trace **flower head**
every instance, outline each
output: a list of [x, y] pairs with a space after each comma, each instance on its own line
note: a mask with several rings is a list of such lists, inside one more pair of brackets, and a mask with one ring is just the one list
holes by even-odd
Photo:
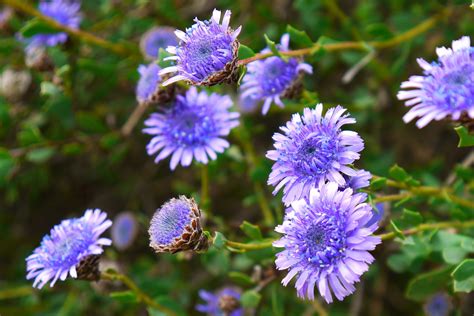
[[469, 37], [465, 36], [458, 40], [452, 42], [452, 49], [443, 47], [437, 48], [438, 62], [429, 63], [421, 58], [417, 60], [419, 64], [424, 70], [424, 75], [420, 76], [411, 76], [408, 81], [402, 83], [401, 88], [411, 90], [402, 90], [397, 95], [400, 100], [406, 100], [405, 105], [412, 107], [403, 118], [406, 123], [418, 117], [416, 125], [420, 128], [424, 127], [433, 120], [440, 120], [450, 116], [452, 120], [459, 120], [462, 114], [465, 113], [472, 119], [474, 118], [474, 48], [471, 46]]
[[150, 246], [157, 252], [169, 252], [174, 253], [185, 250], [202, 250], [208, 246], [207, 237], [203, 234], [200, 222], [201, 212], [198, 206], [193, 199], [189, 199], [181, 195], [178, 199], [174, 198], [165, 203], [155, 213], [150, 223], [149, 231], [150, 239]]
[[[249, 63], [241, 87], [243, 97], [249, 97], [258, 101], [263, 101], [262, 113], [266, 114], [269, 110], [271, 104], [274, 103], [281, 107], [285, 107], [280, 98], [291, 98], [301, 90], [301, 77], [304, 72], [312, 74], [312, 66], [302, 62], [296, 58], [290, 58], [286, 61], [278, 56], [273, 56], [262, 60], [259, 60]], [[279, 46], [280, 51], [288, 51], [290, 38], [288, 34], [284, 34], [281, 39], [281, 43]], [[263, 53], [270, 52], [268, 48], [261, 52]]]
[[344, 177], [346, 181], [346, 185], [344, 188], [348, 187], [354, 190], [354, 191], [359, 189], [368, 187], [370, 185], [370, 181], [372, 177], [371, 173], [365, 170], [360, 169], [362, 170], [357, 170], [353, 176], [347, 176], [347, 175]]
[[126, 249], [131, 246], [131, 245], [135, 239], [138, 232], [138, 224], [136, 219], [132, 212], [122, 212], [115, 218], [114, 223], [111, 229], [111, 234], [112, 240], [116, 248], [121, 250]]
[[282, 247], [286, 249], [277, 254], [276, 265], [279, 270], [288, 269], [288, 274], [281, 282], [286, 286], [294, 276], [298, 276], [295, 286], [299, 297], [314, 299], [314, 291], [315, 287], [328, 303], [332, 302], [332, 293], [339, 301], [355, 291], [354, 283], [358, 282], [362, 274], [368, 270], [369, 264], [373, 262], [374, 258], [368, 251], [374, 249], [376, 245], [380, 243], [380, 237], [371, 235], [377, 228], [377, 224], [370, 226], [365, 225], [372, 216], [371, 207], [365, 201], [365, 194], [354, 193], [350, 188], [340, 191], [337, 184], [332, 181], [323, 185], [318, 189], [312, 188], [308, 199], [303, 199], [293, 202], [282, 225], [277, 226], [275, 230], [284, 236], [274, 243], [274, 247]]
[[348, 180], [347, 176], [353, 177], [358, 173], [348, 166], [360, 157], [359, 153], [364, 147], [363, 141], [355, 131], [341, 130], [342, 125], [355, 123], [356, 120], [343, 113], [347, 110], [339, 106], [328, 109], [326, 115], [322, 116], [323, 104], [318, 104], [315, 109], [304, 108], [303, 116], [294, 113], [291, 121], [287, 122], [286, 126], [280, 127], [284, 134], [276, 133], [273, 137], [275, 150], [268, 151], [267, 158], [275, 161], [267, 183], [275, 186], [274, 195], [284, 186], [283, 202], [288, 205], [293, 201], [308, 197], [311, 187], [317, 187], [327, 181], [333, 181], [343, 187]]
[[240, 307], [240, 293], [236, 290], [230, 287], [226, 287], [214, 293], [209, 292], [204, 290], [199, 290], [199, 295], [205, 302], [205, 304], [198, 304], [195, 309], [200, 312], [205, 313], [212, 316], [221, 316], [225, 315], [234, 316], [239, 316], [244, 315], [244, 311], [242, 307]]
[[51, 288], [55, 284], [58, 279], [64, 281], [68, 275], [74, 278], [82, 278], [82, 269], [88, 275], [89, 263], [97, 263], [98, 255], [102, 254], [103, 250], [103, 246], [111, 245], [111, 240], [107, 238], [101, 238], [100, 235], [112, 225], [112, 221], [107, 219], [107, 214], [98, 209], [92, 210], [88, 209], [81, 218], [76, 218], [64, 220], [58, 225], [54, 226], [49, 235], [46, 235], [43, 239], [40, 246], [34, 250], [33, 254], [26, 258], [27, 266], [27, 279], [35, 279], [33, 287], [41, 288], [47, 283], [51, 281]]
[[222, 153], [230, 144], [221, 137], [228, 135], [231, 129], [238, 125], [239, 114], [235, 112], [229, 112], [232, 102], [231, 97], [214, 94], [209, 95], [205, 92], [198, 92], [195, 87], [191, 87], [184, 95], [178, 95], [174, 105], [160, 113], [154, 113], [145, 122], [144, 133], [154, 136], [147, 146], [148, 155], [158, 154], [155, 160], [156, 163], [171, 155], [170, 166], [173, 171], [180, 162], [182, 166], [189, 166], [194, 158], [201, 163], [208, 164], [208, 155], [211, 160], [217, 159], [217, 153]]
[[169, 46], [175, 46], [179, 43], [174, 33], [175, 28], [169, 27], [162, 27], [155, 27], [149, 30], [141, 37], [140, 44], [140, 48], [144, 56], [149, 60], [156, 60], [158, 57], [160, 48], [165, 49]]
[[451, 312], [453, 307], [451, 302], [449, 296], [444, 293], [438, 293], [434, 295], [425, 303], [424, 310], [427, 316], [446, 316], [450, 315]]
[[[80, 20], [81, 22], [80, 9], [80, 1], [52, 0], [49, 1], [43, 0], [39, 4], [39, 11], [44, 15], [55, 20], [62, 25], [75, 29], [79, 28]], [[64, 32], [58, 32], [60, 33], [48, 34], [37, 34], [25, 40], [28, 44], [27, 49], [38, 46], [54, 46], [66, 42], [68, 35]]]
[[211, 19], [206, 21], [201, 21], [195, 18], [195, 24], [188, 28], [185, 32], [178, 30], [174, 31], [176, 35], [180, 40], [179, 44], [174, 47], [171, 46], [166, 50], [173, 55], [165, 60], [176, 60], [176, 65], [165, 68], [160, 72], [160, 76], [166, 73], [176, 73], [175, 76], [164, 82], [164, 86], [177, 81], [184, 80], [194, 85], [212, 85], [232, 80], [236, 72], [237, 55], [239, 44], [236, 37], [240, 34], [241, 27], [234, 31], [229, 26], [231, 12], [227, 10], [224, 15], [221, 22], [221, 12], [214, 9]]
[[143, 103], [147, 103], [154, 102], [156, 98], [157, 94], [159, 90], [159, 85], [162, 80], [159, 74], [160, 68], [157, 64], [153, 63], [147, 65], [139, 65], [138, 70], [140, 77], [136, 89], [136, 97], [138, 102]]

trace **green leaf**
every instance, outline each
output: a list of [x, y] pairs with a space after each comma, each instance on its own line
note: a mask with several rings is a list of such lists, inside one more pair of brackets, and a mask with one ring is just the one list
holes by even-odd
[[275, 42], [269, 39], [267, 35], [265, 33], [264, 36], [266, 43], [268, 47], [275, 56], [282, 57], [276, 46]]
[[250, 276], [241, 272], [235, 271], [231, 271], [233, 272], [229, 272], [229, 277], [234, 283], [239, 284], [243, 286], [250, 286], [254, 285], [254, 281], [252, 280]]
[[20, 29], [20, 32], [23, 37], [28, 38], [38, 34], [51, 34], [58, 33], [58, 30], [55, 28], [36, 18], [27, 22], [25, 26]]
[[213, 241], [213, 246], [219, 249], [221, 249], [225, 246], [226, 240], [225, 236], [221, 233], [216, 231], [215, 234]]
[[295, 47], [300, 48], [305, 48], [313, 46], [313, 42], [306, 32], [304, 31], [299, 30], [288, 24], [286, 29], [290, 36], [290, 40], [296, 44]]
[[77, 115], [77, 121], [80, 128], [84, 131], [90, 134], [101, 134], [106, 132], [107, 131], [107, 127], [105, 125], [98, 117], [91, 113], [79, 112]]
[[466, 292], [468, 293], [474, 290], [474, 259], [466, 259], [458, 265], [454, 270], [451, 275], [454, 280], [454, 292]]
[[249, 58], [255, 56], [255, 52], [250, 48], [249, 47], [242, 44], [240, 44], [238, 52], [238, 59], [240, 60]]
[[258, 306], [259, 303], [261, 299], [261, 294], [253, 290], [249, 290], [244, 292], [241, 297], [241, 303], [244, 308], [250, 308]]
[[379, 190], [384, 187], [386, 186], [387, 179], [383, 177], [382, 177], [371, 181], [370, 188], [373, 190]]
[[405, 239], [406, 238], [402, 231], [400, 230], [393, 220], [391, 220], [390, 223], [393, 230], [396, 236], [402, 239]]
[[422, 223], [423, 219], [422, 215], [418, 212], [409, 210], [405, 208], [400, 219], [395, 221], [398, 227], [405, 229], [411, 227], [416, 226]]
[[35, 163], [39, 164], [43, 163], [47, 161], [54, 155], [55, 151], [55, 149], [50, 147], [43, 147], [45, 148], [40, 148], [29, 151], [26, 156], [26, 160]]
[[464, 126], [459, 126], [454, 128], [459, 137], [459, 140], [458, 147], [469, 147], [474, 146], [474, 134], [470, 134], [466, 127]]
[[396, 164], [390, 168], [389, 173], [392, 178], [398, 181], [400, 181], [405, 182], [409, 177], [408, 173], [402, 168]]
[[114, 292], [110, 293], [110, 297], [119, 301], [123, 303], [134, 303], [138, 302], [138, 300], [135, 293], [129, 290], [125, 291]]
[[463, 260], [466, 256], [468, 252], [464, 249], [460, 247], [449, 247], [442, 250], [442, 256], [444, 261], [449, 264], [457, 264]]
[[6, 184], [16, 164], [14, 159], [11, 155], [8, 150], [1, 148], [0, 149], [0, 186]]
[[240, 226], [240, 227], [245, 234], [249, 237], [254, 240], [260, 240], [263, 238], [259, 227], [250, 223], [246, 221], [244, 221]]
[[420, 274], [415, 277], [410, 281], [406, 292], [406, 296], [410, 299], [417, 301], [423, 301], [428, 297], [436, 293], [446, 285], [450, 278], [451, 267], [444, 267], [439, 269], [431, 271], [427, 273]]
[[161, 47], [159, 50], [158, 56], [157, 63], [162, 69], [173, 65], [173, 61], [169, 60], [164, 60], [166, 57], [173, 56]]

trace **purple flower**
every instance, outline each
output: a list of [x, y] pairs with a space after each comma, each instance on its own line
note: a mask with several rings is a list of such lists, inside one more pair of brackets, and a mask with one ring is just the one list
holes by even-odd
[[228, 111], [232, 104], [231, 97], [219, 95], [214, 93], [210, 95], [203, 91], [198, 93], [196, 87], [192, 87], [183, 95], [176, 96], [175, 104], [170, 108], [165, 110], [161, 113], [153, 113], [145, 122], [144, 133], [154, 136], [147, 146], [148, 155], [157, 155], [155, 159], [156, 163], [171, 155], [170, 167], [173, 171], [180, 162], [182, 166], [189, 166], [194, 158], [201, 163], [207, 164], [209, 159], [213, 160], [217, 158], [217, 153], [221, 153], [230, 145], [223, 137], [228, 135], [231, 129], [238, 125], [239, 113]]
[[73, 278], [77, 278], [80, 273], [78, 267], [82, 261], [86, 259], [90, 256], [100, 255], [103, 251], [103, 246], [111, 245], [111, 240], [107, 238], [100, 238], [100, 235], [112, 225], [112, 221], [107, 219], [107, 214], [97, 209], [93, 210], [89, 209], [85, 213], [81, 218], [76, 218], [64, 220], [58, 225], [54, 226], [49, 235], [44, 236], [40, 246], [34, 250], [33, 254], [26, 258], [27, 268], [27, 280], [34, 279], [33, 287], [41, 288], [47, 283], [51, 281], [51, 288], [55, 284], [58, 279], [64, 281], [69, 274]]
[[434, 295], [425, 303], [424, 310], [427, 316], [449, 316], [452, 310], [452, 304], [449, 297], [444, 293], [438, 293]]
[[385, 212], [385, 207], [384, 203], [380, 202], [375, 205], [375, 208], [372, 209], [372, 215], [371, 219], [367, 222], [366, 226], [371, 226], [375, 224], [379, 224], [383, 219]]
[[112, 240], [116, 248], [122, 250], [126, 249], [131, 246], [137, 235], [138, 231], [138, 224], [136, 219], [133, 213], [127, 212], [122, 212], [115, 218], [114, 223], [111, 229], [111, 234]]
[[[243, 97], [249, 97], [259, 101], [264, 101], [262, 110], [262, 114], [266, 114], [269, 110], [271, 104], [274, 103], [280, 107], [284, 107], [284, 103], [280, 100], [293, 94], [293, 90], [298, 88], [299, 80], [303, 71], [312, 75], [312, 66], [308, 64], [301, 62], [296, 58], [290, 58], [286, 61], [276, 55], [262, 60], [259, 60], [249, 63], [247, 67], [247, 72], [244, 77], [241, 87]], [[279, 46], [280, 51], [288, 51], [290, 38], [288, 34], [284, 34], [281, 39], [281, 43]], [[261, 52], [264, 53], [271, 52], [268, 48]]]
[[417, 61], [424, 71], [424, 76], [411, 76], [408, 81], [402, 83], [401, 88], [410, 90], [402, 90], [397, 95], [400, 100], [406, 100], [405, 105], [413, 107], [410, 110], [403, 118], [406, 123], [418, 117], [416, 125], [420, 128], [424, 127], [433, 120], [440, 120], [449, 116], [454, 120], [458, 120], [464, 112], [472, 119], [474, 118], [474, 49], [470, 45], [470, 38], [465, 36], [458, 40], [452, 42], [452, 49], [443, 47], [437, 48], [436, 52], [439, 58], [437, 62], [430, 63], [420, 58]]
[[138, 70], [140, 77], [136, 89], [136, 98], [139, 103], [143, 103], [152, 102], [154, 97], [159, 89], [159, 85], [162, 79], [159, 74], [160, 68], [157, 64], [153, 63], [146, 65], [139, 65]]
[[371, 173], [365, 170], [360, 169], [362, 170], [357, 170], [353, 176], [345, 176], [346, 184], [344, 188], [348, 187], [354, 190], [354, 191], [359, 189], [368, 187], [370, 185], [370, 181], [372, 177]]
[[215, 293], [215, 294], [204, 290], [200, 290], [199, 293], [200, 298], [204, 300], [206, 304], [198, 304], [195, 309], [200, 312], [205, 313], [212, 316], [222, 316], [226, 315], [231, 316], [239, 316], [244, 315], [244, 310], [240, 306], [240, 293], [232, 288], [226, 287], [219, 291]]
[[250, 97], [244, 97], [241, 95], [239, 95], [238, 102], [238, 107], [241, 113], [251, 113], [255, 112], [258, 106], [258, 100], [254, 99]]
[[320, 189], [312, 188], [308, 199], [303, 199], [293, 202], [285, 217], [283, 224], [276, 227], [276, 231], [283, 234], [282, 238], [274, 243], [274, 247], [282, 247], [286, 249], [277, 254], [276, 265], [279, 270], [288, 269], [288, 275], [281, 281], [285, 286], [297, 275], [296, 285], [297, 295], [303, 298], [314, 299], [314, 288], [318, 289], [320, 294], [328, 303], [332, 303], [332, 293], [339, 301], [355, 291], [354, 283], [358, 282], [362, 274], [367, 271], [374, 258], [368, 251], [373, 249], [381, 242], [380, 237], [372, 235], [377, 228], [377, 224], [370, 226], [365, 225], [372, 216], [371, 207], [365, 201], [366, 194], [353, 194], [353, 190], [349, 188], [339, 192], [337, 183], [332, 182], [322, 185]]
[[189, 28], [185, 32], [178, 30], [174, 31], [176, 35], [180, 40], [179, 44], [175, 47], [169, 46], [167, 51], [175, 56], [168, 57], [164, 60], [174, 60], [178, 64], [163, 69], [159, 74], [176, 73], [176, 75], [165, 81], [163, 85], [167, 85], [177, 81], [184, 80], [194, 85], [213, 85], [227, 80], [233, 74], [237, 60], [237, 53], [239, 44], [236, 39], [241, 29], [241, 27], [234, 31], [229, 27], [231, 12], [226, 10], [221, 23], [221, 11], [214, 10], [211, 19], [206, 21], [194, 20], [196, 23]]
[[178, 199], [173, 198], [161, 206], [154, 214], [149, 226], [150, 245], [157, 253], [164, 252], [169, 252], [174, 253], [185, 250], [202, 250], [208, 247], [208, 242], [207, 237], [203, 234], [200, 222], [201, 212], [193, 199], [189, 199], [181, 195]]
[[142, 37], [140, 41], [140, 47], [143, 54], [148, 60], [156, 60], [158, 57], [160, 48], [165, 49], [169, 46], [176, 46], [178, 43], [177, 39], [174, 33], [175, 28], [163, 26], [155, 27], [147, 31]]
[[340, 106], [328, 109], [326, 115], [322, 116], [323, 104], [318, 104], [315, 109], [304, 108], [303, 116], [294, 113], [291, 121], [287, 122], [286, 126], [281, 127], [283, 134], [275, 133], [273, 137], [275, 150], [268, 151], [267, 158], [275, 161], [267, 184], [276, 186], [273, 194], [276, 194], [283, 186], [283, 201], [287, 206], [293, 201], [308, 197], [310, 189], [321, 185], [327, 181], [334, 181], [342, 187], [347, 183], [347, 176], [356, 176], [357, 172], [349, 166], [360, 157], [359, 153], [364, 147], [363, 141], [355, 131], [341, 130], [342, 125], [355, 123], [355, 119], [343, 114], [347, 110]]
[[[44, 0], [39, 3], [39, 11], [44, 15], [55, 20], [62, 25], [78, 30], [81, 19], [80, 12], [80, 1], [52, 0], [48, 1]], [[58, 32], [60, 33], [44, 34], [38, 34], [24, 40], [28, 44], [27, 49], [29, 49], [38, 46], [54, 46], [66, 42], [68, 35], [64, 32]]]

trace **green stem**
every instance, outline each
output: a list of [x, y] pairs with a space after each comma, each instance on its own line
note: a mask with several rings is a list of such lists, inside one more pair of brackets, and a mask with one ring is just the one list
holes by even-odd
[[373, 203], [386, 202], [402, 200], [409, 197], [413, 196], [413, 194], [408, 192], [408, 193], [395, 194], [391, 195], [386, 195], [377, 197], [371, 201], [373, 201]]
[[[456, 228], [467, 228], [474, 227], [474, 220], [466, 221], [467, 222], [452, 221], [433, 223], [421, 224], [415, 227], [406, 230], [402, 232], [405, 235], [412, 235], [421, 232], [429, 230], [439, 229]], [[226, 246], [233, 248], [246, 251], [263, 249], [272, 247], [272, 243], [276, 240], [272, 239], [267, 239], [262, 241], [249, 243], [243, 243], [226, 240]], [[377, 235], [383, 240], [389, 240], [395, 238], [396, 234], [393, 232]]]
[[176, 313], [168, 308], [158, 303], [145, 293], [127, 276], [116, 272], [112, 273], [108, 272], [101, 272], [101, 280], [116, 281], [120, 281], [126, 286], [133, 292], [134, 292], [137, 297], [138, 301], [143, 303], [146, 305], [164, 313], [165, 315], [176, 316]]
[[78, 29], [74, 29], [63, 25], [51, 18], [42, 14], [42, 13], [29, 4], [24, 0], [0, 0], [1, 3], [23, 13], [36, 17], [57, 30], [68, 33], [71, 36], [77, 38], [82, 41], [91, 44], [104, 48], [122, 56], [128, 57], [133, 54], [139, 56], [138, 51], [128, 46], [107, 41], [92, 34]]
[[[350, 41], [334, 43], [322, 44], [316, 43], [311, 47], [295, 50], [284, 51], [278, 52], [282, 55], [290, 57], [310, 55], [319, 50], [322, 49], [326, 51], [335, 51], [351, 49], [357, 50], [380, 49], [396, 46], [401, 43], [409, 40], [425, 32], [432, 27], [436, 25], [439, 20], [446, 15], [450, 14], [450, 10], [444, 9], [442, 12], [424, 21], [411, 29], [388, 40], [384, 41], [373, 41], [369, 42], [357, 41]], [[259, 53], [249, 58], [238, 61], [238, 65], [245, 65], [251, 62], [273, 56], [273, 53]]]
[[[474, 220], [463, 222], [455, 221], [451, 221], [435, 223], [427, 224], [422, 224], [413, 228], [401, 232], [405, 235], [411, 235], [415, 234], [419, 232], [430, 230], [448, 228], [465, 228], [474, 227]], [[390, 232], [383, 234], [379, 235], [382, 240], [387, 240], [392, 239], [396, 237], [396, 232]]]
[[211, 214], [211, 210], [209, 196], [209, 169], [207, 164], [202, 164], [201, 167], [201, 206], [204, 210], [209, 217]]

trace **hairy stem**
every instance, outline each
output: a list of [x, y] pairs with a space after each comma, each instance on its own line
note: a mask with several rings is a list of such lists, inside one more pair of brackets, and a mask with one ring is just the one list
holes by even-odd
[[164, 313], [165, 315], [176, 316], [176, 313], [168, 308], [158, 303], [145, 293], [126, 275], [115, 272], [112, 273], [108, 272], [101, 272], [101, 280], [116, 281], [120, 281], [132, 291], [137, 297], [138, 301], [143, 303], [146, 305]]

